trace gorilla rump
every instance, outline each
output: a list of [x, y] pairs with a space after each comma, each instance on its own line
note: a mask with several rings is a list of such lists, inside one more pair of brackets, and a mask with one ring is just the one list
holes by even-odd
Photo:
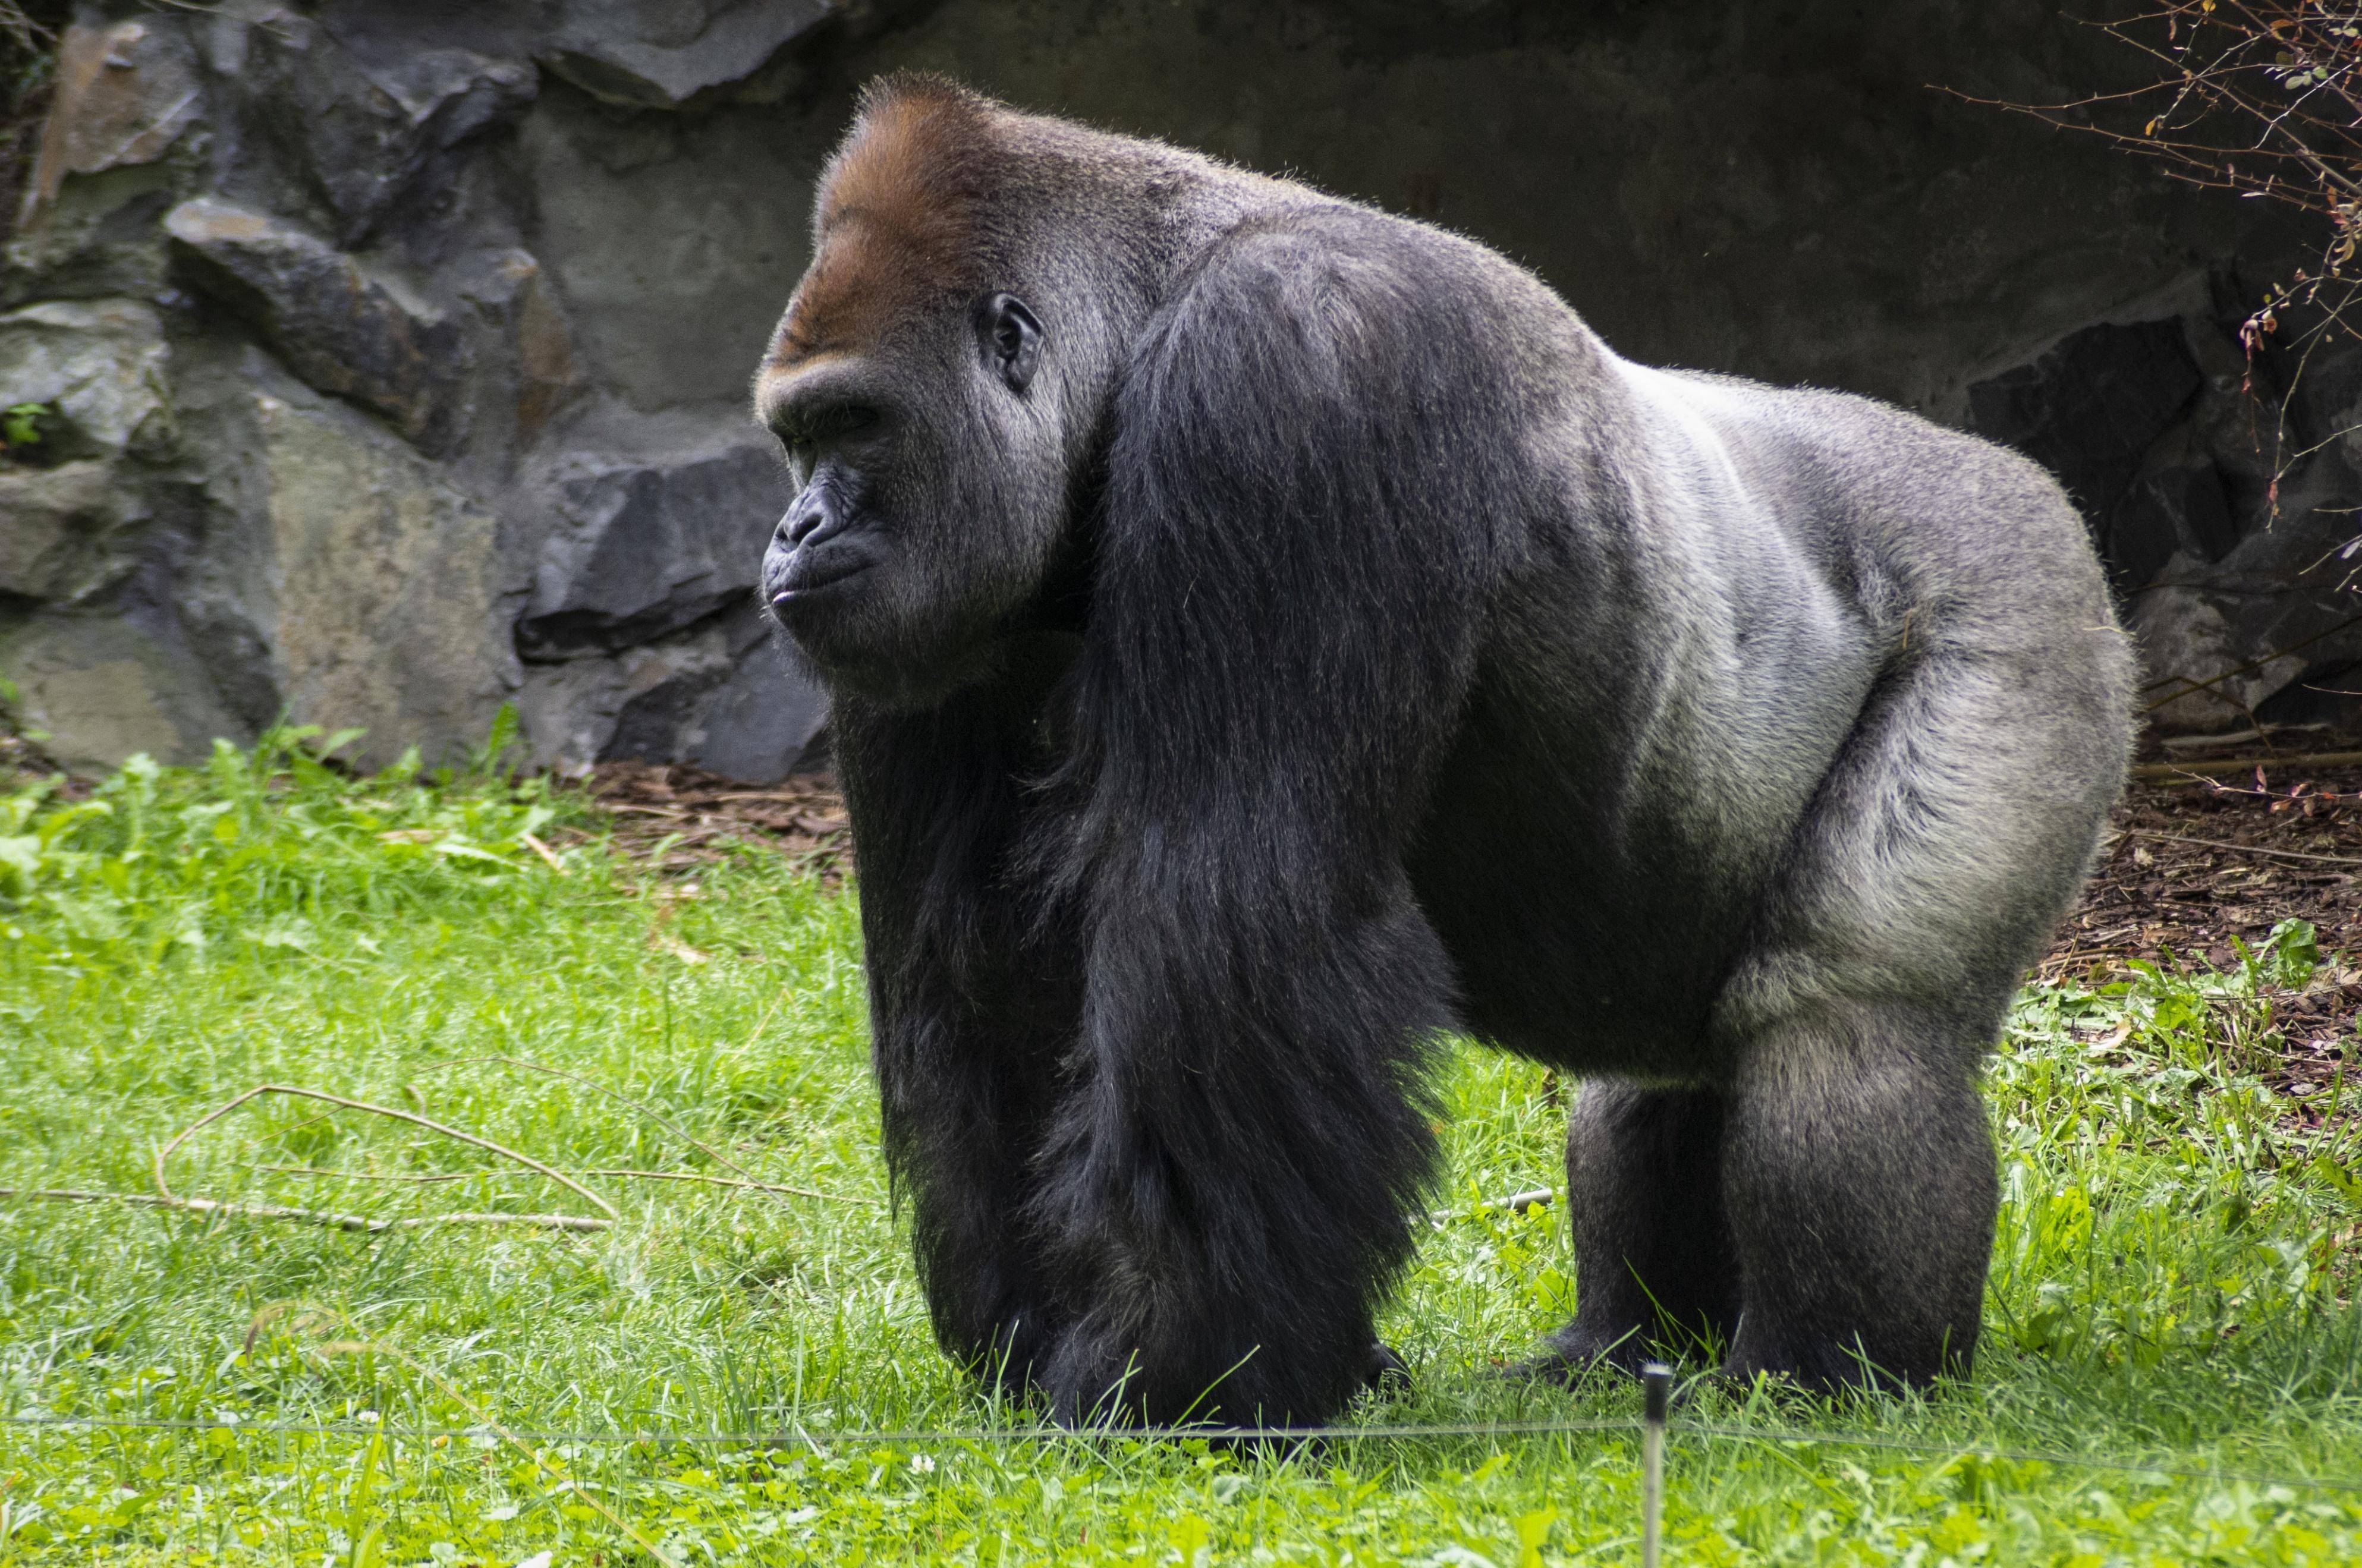
[[1372, 1312], [1406, 1262], [1437, 1155], [1427, 1083], [1438, 1036], [1451, 1030], [1585, 1077], [1567, 1147], [1580, 1307], [1531, 1365], [1553, 1373], [1704, 1335], [1734, 1375], [1779, 1374], [1810, 1386], [1925, 1382], [1972, 1357], [1996, 1202], [1995, 1160], [1975, 1078], [2019, 977], [2082, 878], [2128, 754], [2130, 663], [2082, 525], [2056, 483], [2022, 458], [1865, 399], [1642, 367], [1619, 359], [1536, 278], [1468, 239], [1180, 150], [1021, 113], [935, 79], [876, 84], [821, 185], [814, 254], [757, 377], [756, 402], [801, 487], [765, 559], [764, 598], [831, 691], [856, 843], [887, 1156], [912, 1207], [917, 1263], [941, 1344], [982, 1375], [1043, 1391], [1061, 1419], [1319, 1420], [1388, 1364]]

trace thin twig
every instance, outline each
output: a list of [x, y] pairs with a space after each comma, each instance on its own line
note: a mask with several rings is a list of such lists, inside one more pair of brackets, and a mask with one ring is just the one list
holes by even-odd
[[2127, 835], [2208, 847], [2255, 855], [2349, 866], [2362, 866], [2362, 857], [2331, 856], [2198, 838], [2146, 829], [2131, 828], [2125, 830]]
[[2226, 670], [2203, 681], [2191, 681], [2188, 677], [2168, 676], [2141, 689], [2144, 695], [2178, 681], [2185, 688], [2148, 703], [2138, 712], [2147, 713], [2187, 697], [2201, 693], [2237, 676], [2254, 671], [2362, 623], [2362, 613], [2342, 621], [2322, 632]]
[[259, 1096], [275, 1094], [309, 1099], [409, 1123], [487, 1151], [527, 1167], [570, 1189], [601, 1209], [611, 1220], [620, 1218], [618, 1211], [597, 1193], [537, 1160], [494, 1142], [436, 1121], [417, 1114], [298, 1086], [265, 1084], [246, 1091], [181, 1131], [159, 1149], [154, 1159], [154, 1177], [159, 1193], [171, 1198], [165, 1174], [169, 1156], [193, 1133]]
[[731, 1188], [795, 1196], [826, 1201], [877, 1206], [877, 1200], [858, 1195], [831, 1194], [793, 1186], [747, 1179], [744, 1180], [701, 1173], [658, 1171], [621, 1168], [587, 1169], [580, 1174], [590, 1176], [700, 1183]]
[[291, 1206], [242, 1204], [207, 1198], [85, 1189], [0, 1187], [0, 1199], [28, 1199], [73, 1203], [117, 1203], [228, 1218], [295, 1222], [374, 1235], [389, 1231], [455, 1225], [521, 1225], [573, 1231], [598, 1231], [609, 1229], [613, 1221], [592, 1217], [536, 1213], [469, 1212], [383, 1219], [336, 1213]]
[[502, 1174], [494, 1168], [450, 1173], [383, 1173], [332, 1170], [307, 1166], [250, 1163], [245, 1168], [265, 1172], [335, 1179], [419, 1184], [447, 1183]]
[[2191, 781], [2252, 772], [2259, 767], [2277, 770], [2362, 766], [2362, 750], [2213, 760], [2156, 762], [2135, 765], [2130, 777], [2141, 780], [2170, 780], [2187, 776]]
[[540, 857], [557, 875], [564, 877], [571, 874], [550, 846], [535, 834], [526, 831], [520, 835], [522, 841]]
[[[588, 1168], [571, 1173], [581, 1176], [698, 1183], [731, 1188], [801, 1197], [825, 1201], [877, 1205], [876, 1199], [855, 1195], [831, 1194], [795, 1186], [740, 1179], [701, 1173], [620, 1168]], [[248, 1169], [330, 1179], [414, 1184], [438, 1184], [503, 1175], [499, 1168], [445, 1173], [383, 1173], [332, 1170], [307, 1166], [253, 1164]]]

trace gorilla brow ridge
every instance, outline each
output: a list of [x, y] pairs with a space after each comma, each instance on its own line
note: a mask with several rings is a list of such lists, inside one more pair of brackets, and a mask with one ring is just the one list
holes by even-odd
[[858, 120], [822, 175], [817, 205], [815, 261], [790, 304], [767, 363], [781, 370], [823, 354], [874, 346], [890, 326], [922, 309], [929, 299], [970, 292], [983, 282], [977, 217], [988, 192], [987, 174], [997, 143], [989, 102], [940, 78], [905, 72], [865, 91]]

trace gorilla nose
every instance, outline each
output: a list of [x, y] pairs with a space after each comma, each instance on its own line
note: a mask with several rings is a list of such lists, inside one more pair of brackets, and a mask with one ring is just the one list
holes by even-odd
[[775, 534], [776, 546], [786, 550], [792, 550], [818, 540], [831, 531], [835, 521], [835, 511], [825, 494], [815, 491], [800, 497], [781, 518]]
[[858, 515], [828, 492], [816, 488], [799, 497], [778, 522], [764, 561], [763, 575], [765, 599], [776, 609], [854, 575], [877, 563], [877, 551], [857, 528]]

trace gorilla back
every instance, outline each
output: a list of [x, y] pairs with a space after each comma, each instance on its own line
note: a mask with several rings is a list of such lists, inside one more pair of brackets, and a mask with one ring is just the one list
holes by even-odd
[[763, 595], [800, 656], [831, 687], [856, 842], [885, 1138], [940, 1342], [981, 1375], [1044, 1392], [1062, 1419], [1319, 1420], [1392, 1363], [1371, 1331], [1436, 1159], [1425, 1080], [1436, 1038], [1452, 1029], [1586, 1077], [1567, 1148], [1580, 1309], [1529, 1367], [1545, 1373], [1694, 1342], [1719, 1346], [1727, 1370], [1831, 1387], [1964, 1372], [1975, 1347], [1996, 1189], [1977, 1074], [2017, 980], [2083, 876], [2128, 752], [2130, 664], [2081, 524], [2050, 479], [2007, 452], [1865, 400], [1642, 368], [1619, 359], [1534, 277], [1466, 239], [1185, 152], [1020, 113], [934, 79], [876, 84], [821, 186], [813, 257], [756, 379], [757, 414], [783, 440], [799, 490], [765, 560]]

